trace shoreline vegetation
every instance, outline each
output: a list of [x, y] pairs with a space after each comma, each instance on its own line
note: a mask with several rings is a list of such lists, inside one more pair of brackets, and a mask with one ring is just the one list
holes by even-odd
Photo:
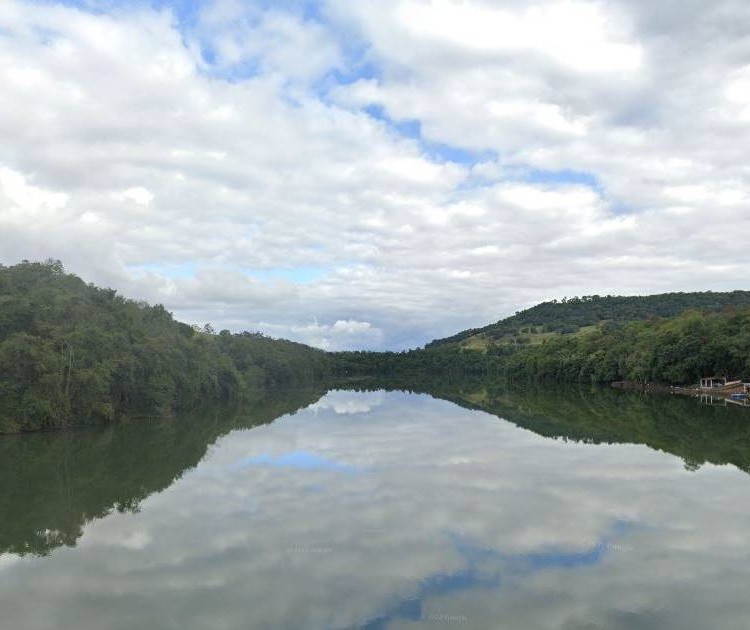
[[473, 329], [427, 344], [426, 348], [399, 352], [326, 352], [299, 343], [269, 338], [257, 332], [214, 331], [208, 324], [201, 328], [179, 322], [162, 306], [124, 298], [111, 289], [98, 288], [65, 271], [59, 260], [0, 266], [0, 434], [104, 424], [139, 417], [164, 417], [209, 403], [243, 402], [270, 388], [330, 384], [353, 379], [387, 378], [407, 382], [438, 379], [448, 382], [479, 378], [510, 383], [555, 383], [621, 384], [621, 388], [682, 393], [693, 391], [670, 386], [691, 386], [704, 377], [715, 376], [750, 381], [750, 291], [663, 294], [637, 297], [588, 296], [544, 303], [483, 328]]
[[[508, 341], [507, 328], [501, 321], [496, 327], [505, 328], [504, 337], [488, 340], [478, 348], [476, 335], [456, 336], [449, 342], [431, 343], [424, 349], [399, 353], [351, 352], [335, 353], [333, 372], [341, 376], [408, 376], [419, 372], [444, 374], [448, 378], [460, 373], [491, 378], [503, 377], [509, 382], [545, 382], [607, 384], [619, 383], [624, 387], [676, 393], [703, 393], [697, 385], [703, 377], [724, 377], [729, 380], [750, 381], [750, 306], [744, 304], [749, 292], [666, 294], [657, 297], [660, 310], [677, 310], [678, 314], [666, 317], [650, 314], [635, 320], [596, 320], [599, 303], [610, 299], [594, 297], [576, 303], [587, 305], [591, 311], [585, 319], [578, 307], [575, 316], [587, 324], [581, 327], [559, 316], [551, 325], [550, 320], [536, 319], [530, 325], [527, 320], [514, 334], [516, 342]], [[618, 303], [627, 304], [626, 300], [641, 304], [644, 298], [622, 298]], [[550, 331], [553, 324], [570, 332]], [[528, 340], [535, 335], [545, 335], [535, 342]], [[559, 304], [560, 310], [565, 311], [567, 305]]]
[[264, 388], [305, 386], [328, 377], [330, 361], [324, 351], [290, 341], [276, 340], [251, 332], [213, 331], [209, 325], [199, 329], [177, 321], [161, 306], [123, 298], [113, 290], [98, 288], [65, 271], [60, 261], [50, 260], [42, 263], [25, 261], [12, 267], [0, 267], [0, 434], [65, 428], [80, 425], [103, 424], [136, 417], [163, 417], [211, 403], [237, 402], [256, 397]]

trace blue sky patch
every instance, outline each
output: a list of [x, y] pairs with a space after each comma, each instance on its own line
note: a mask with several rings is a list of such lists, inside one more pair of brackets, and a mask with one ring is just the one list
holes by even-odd
[[285, 280], [297, 283], [307, 283], [315, 281], [324, 277], [332, 272], [332, 269], [328, 267], [309, 265], [304, 266], [289, 268], [251, 269], [244, 269], [243, 273], [257, 279], [264, 281]]
[[389, 129], [399, 135], [414, 139], [421, 140], [421, 123], [417, 120], [397, 120], [390, 117], [383, 106], [376, 104], [371, 104], [361, 108], [365, 113], [371, 117], [386, 124]]
[[354, 61], [342, 69], [338, 68], [330, 70], [324, 77], [324, 82], [339, 85], [348, 85], [363, 80], [372, 80], [380, 78], [380, 70], [376, 65], [370, 62], [359, 63]]
[[484, 162], [496, 160], [498, 155], [492, 151], [477, 151], [457, 146], [425, 139], [422, 132], [422, 123], [416, 119], [409, 119], [397, 120], [390, 117], [383, 106], [375, 104], [370, 104], [362, 109], [369, 116], [384, 123], [393, 132], [402, 137], [417, 140], [424, 155], [433, 161], [440, 162], [449, 162], [469, 166]]
[[496, 152], [487, 150], [481, 151], [476, 151], [442, 143], [422, 140], [422, 145], [426, 155], [434, 161], [441, 162], [449, 162], [471, 166], [475, 164], [497, 160], [498, 156]]
[[598, 177], [594, 174], [589, 172], [566, 169], [556, 170], [528, 169], [530, 170], [524, 170], [520, 180], [530, 183], [539, 184], [574, 184], [587, 186], [599, 192], [603, 191]]
[[211, 66], [205, 73], [214, 78], [221, 79], [229, 83], [239, 83], [262, 75], [261, 60], [257, 58], [246, 59], [241, 62], [224, 67], [217, 64], [216, 55], [212, 47], [208, 44], [203, 43], [201, 46], [201, 53], [205, 62]]

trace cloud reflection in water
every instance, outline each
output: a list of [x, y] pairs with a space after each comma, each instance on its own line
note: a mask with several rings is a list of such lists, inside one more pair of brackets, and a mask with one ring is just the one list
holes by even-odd
[[[87, 525], [76, 549], [57, 549], [49, 557], [26, 562], [1, 562], [0, 604], [7, 627], [33, 630], [47, 628], [113, 630], [132, 628], [402, 628], [451, 622], [463, 628], [545, 628], [567, 630], [586, 628], [742, 628], [750, 613], [745, 587], [750, 581], [750, 551], [745, 530], [750, 516], [750, 486], [747, 475], [733, 468], [707, 465], [697, 472], [687, 472], [679, 458], [636, 445], [593, 445], [547, 439], [487, 414], [423, 396], [395, 393], [364, 394], [333, 392], [315, 406], [255, 429], [233, 432], [218, 441], [201, 463], [169, 488], [142, 501], [140, 514], [114, 514]], [[364, 409], [354, 416], [335, 409], [346, 398], [346, 409]]]

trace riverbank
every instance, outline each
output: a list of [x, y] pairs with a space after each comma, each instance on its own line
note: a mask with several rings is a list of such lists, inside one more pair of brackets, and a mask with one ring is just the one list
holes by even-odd
[[617, 381], [610, 384], [613, 388], [625, 391], [636, 391], [679, 395], [703, 399], [712, 404], [719, 402], [725, 402], [750, 407], [750, 401], [746, 391], [746, 384], [739, 382], [735, 382], [723, 387], [676, 386], [659, 383], [641, 383], [633, 381]]

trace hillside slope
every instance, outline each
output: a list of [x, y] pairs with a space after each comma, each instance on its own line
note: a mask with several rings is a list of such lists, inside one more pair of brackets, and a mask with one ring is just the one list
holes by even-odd
[[87, 285], [77, 276], [65, 273], [59, 260], [42, 263], [25, 262], [11, 267], [0, 267], [0, 433], [56, 428], [80, 424], [109, 422], [123, 416], [162, 415], [208, 401], [237, 400], [268, 385], [290, 385], [311, 382], [328, 374], [329, 357], [322, 351], [289, 341], [273, 340], [256, 333], [231, 334], [227, 330], [214, 335], [210, 329], [199, 330], [177, 321], [160, 305], [153, 306], [119, 296], [114, 290]]
[[750, 291], [715, 292], [669, 293], [646, 296], [587, 296], [544, 302], [488, 326], [466, 330], [449, 337], [435, 340], [427, 344], [426, 348], [452, 347], [481, 350], [510, 346], [534, 345], [564, 334], [584, 333], [605, 322], [623, 322], [672, 317], [689, 310], [699, 310], [705, 312], [716, 312], [726, 309], [750, 306]]
[[557, 334], [537, 344], [494, 346], [484, 352], [456, 344], [435, 346], [425, 349], [398, 353], [344, 352], [332, 354], [332, 368], [335, 375], [348, 378], [370, 377], [400, 379], [413, 383], [427, 382], [438, 378], [447, 384], [469, 377], [488, 378], [500, 377], [514, 381], [541, 381], [607, 383], [622, 381], [668, 385], [694, 385], [704, 376], [718, 376], [750, 382], [750, 307], [728, 307], [718, 311], [687, 310], [675, 316], [622, 322], [612, 321], [584, 328], [573, 334]]

